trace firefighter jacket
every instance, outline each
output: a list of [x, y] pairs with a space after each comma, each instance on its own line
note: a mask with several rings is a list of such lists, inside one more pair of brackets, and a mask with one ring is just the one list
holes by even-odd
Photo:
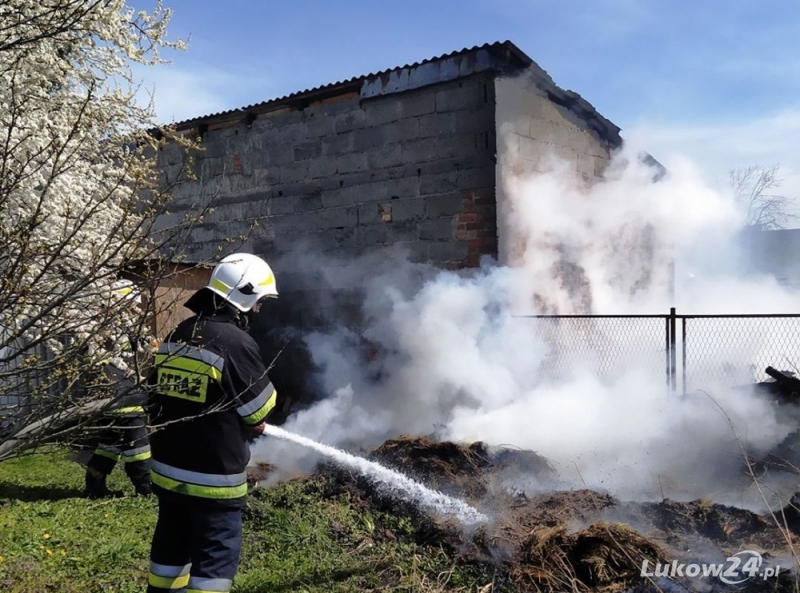
[[[129, 370], [125, 370], [109, 360], [103, 360], [98, 364], [82, 369], [82, 375], [77, 383], [76, 392], [76, 400], [81, 401], [109, 399], [109, 403], [103, 407], [103, 414], [144, 414], [148, 396], [147, 390], [137, 383], [135, 373]], [[83, 361], [89, 363], [88, 357]]]
[[147, 402], [147, 392], [138, 385], [132, 373], [123, 370], [110, 362], [104, 364], [105, 377], [116, 393], [111, 404], [103, 409], [103, 414], [97, 424], [100, 429], [93, 440], [94, 454], [86, 466], [107, 476], [111, 473], [120, 458], [125, 465], [125, 472], [138, 490], [150, 483], [150, 445], [148, 441], [147, 420], [145, 413], [145, 406]]
[[129, 469], [131, 464], [148, 462], [151, 454], [146, 426], [146, 407], [148, 392], [139, 385], [133, 372], [124, 370], [112, 362], [104, 361], [100, 369], [87, 374], [87, 379], [81, 387], [84, 397], [88, 397], [92, 391], [100, 391], [111, 400], [90, 423], [84, 426], [88, 435], [83, 444], [95, 448], [95, 455], [111, 460], [110, 464], [103, 462], [105, 468], [109, 474], [120, 457]]
[[115, 394], [113, 402], [107, 412], [117, 415], [140, 415], [145, 413], [145, 407], [148, 397], [147, 391], [138, 387], [134, 378], [130, 372], [126, 372], [112, 363], [106, 363], [104, 366], [105, 375], [110, 385], [114, 386]]
[[[236, 315], [232, 308], [203, 311], [181, 323], [161, 344], [149, 379], [151, 392], [148, 408], [150, 414], [152, 459], [151, 476], [156, 491], [192, 496], [237, 506], [243, 504], [247, 494], [246, 469], [250, 457], [249, 440], [253, 432], [252, 427], [264, 421], [275, 406], [277, 394], [269, 379], [256, 342], [235, 323]], [[186, 304], [190, 309], [197, 294]]]

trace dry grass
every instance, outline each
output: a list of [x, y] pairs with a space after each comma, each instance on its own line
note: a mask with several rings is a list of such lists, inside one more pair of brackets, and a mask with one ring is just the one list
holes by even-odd
[[522, 544], [510, 575], [512, 581], [523, 588], [546, 592], [569, 591], [577, 593], [624, 591], [641, 584], [642, 578], [640, 574], [643, 561], [648, 560], [651, 564], [666, 561], [666, 555], [661, 549], [625, 525], [608, 523], [596, 523], [585, 529], [569, 534], [565, 526], [537, 529], [532, 532]]

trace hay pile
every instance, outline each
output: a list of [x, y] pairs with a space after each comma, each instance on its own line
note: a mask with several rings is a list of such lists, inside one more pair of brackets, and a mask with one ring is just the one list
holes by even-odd
[[514, 562], [510, 564], [509, 576], [513, 583], [526, 590], [563, 591], [624, 591], [634, 586], [643, 584], [640, 574], [642, 564], [645, 559], [652, 563], [667, 561], [667, 557], [661, 549], [625, 525], [598, 523], [571, 534], [565, 526], [535, 529], [521, 544]]
[[487, 491], [486, 484], [479, 478], [491, 464], [485, 449], [480, 442], [469, 446], [461, 446], [448, 442], [438, 442], [423, 438], [416, 439], [402, 438], [388, 441], [368, 456], [386, 466], [400, 471], [406, 475], [433, 488], [449, 494], [473, 498], [484, 496]]
[[[448, 519], [427, 516], [412, 505], [389, 496], [360, 475], [332, 466], [321, 467], [315, 478], [323, 481], [331, 494], [346, 490], [355, 504], [374, 510], [408, 517], [414, 526], [414, 541], [446, 549], [460, 564], [476, 566], [496, 575], [493, 591], [590, 592], [615, 593], [626, 591], [732, 591], [723, 583], [704, 579], [699, 583], [654, 581], [640, 576], [642, 563], [698, 561], [696, 550], [715, 550], [722, 559], [739, 550], [759, 549], [765, 558], [786, 556], [789, 546], [798, 543], [796, 535], [779, 528], [772, 519], [748, 511], [702, 502], [623, 503], [607, 495], [587, 490], [555, 492], [529, 497], [503, 490], [502, 477], [512, 471], [549, 476], [555, 472], [550, 464], [535, 452], [491, 448], [480, 442], [465, 446], [423, 438], [405, 437], [388, 441], [371, 453], [370, 457], [440, 491], [463, 498], [492, 517], [491, 523], [468, 537]], [[796, 591], [791, 575], [787, 572], [783, 579], [766, 582], [753, 580], [739, 586], [738, 591]]]
[[466, 445], [437, 441], [424, 437], [402, 437], [385, 442], [368, 456], [388, 467], [398, 470], [430, 487], [452, 495], [458, 495], [473, 499], [482, 497], [496, 490], [498, 479], [507, 472], [523, 472], [542, 476], [555, 474], [555, 470], [548, 461], [533, 451], [499, 447], [492, 448], [481, 442]]

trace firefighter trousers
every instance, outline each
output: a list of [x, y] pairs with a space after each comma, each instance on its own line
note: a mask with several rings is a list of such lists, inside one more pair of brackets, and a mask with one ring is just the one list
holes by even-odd
[[186, 495], [158, 494], [159, 505], [158, 518], [152, 542], [147, 593], [154, 593], [166, 591], [192, 593], [226, 593], [230, 591], [233, 579], [238, 569], [240, 558], [242, 534], [242, 510], [238, 508], [227, 508], [211, 504], [207, 501]]
[[150, 464], [151, 454], [145, 416], [140, 414], [121, 414], [107, 420], [105, 429], [98, 438], [94, 453], [87, 465], [88, 468], [106, 476], [110, 475], [119, 460], [123, 461], [125, 472], [132, 484], [136, 487], [149, 487], [150, 479]]

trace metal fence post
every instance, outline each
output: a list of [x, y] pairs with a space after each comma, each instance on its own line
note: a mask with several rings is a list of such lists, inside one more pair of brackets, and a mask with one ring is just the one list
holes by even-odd
[[669, 323], [669, 363], [670, 387], [673, 394], [677, 392], [677, 382], [676, 373], [677, 369], [676, 342], [676, 308], [672, 307], [670, 310]]
[[686, 393], [687, 379], [686, 354], [686, 348], [687, 326], [687, 320], [686, 316], [681, 316], [682, 322], [682, 393], [685, 397]]
[[669, 316], [665, 316], [664, 320], [665, 324], [664, 330], [665, 342], [665, 350], [664, 348], [665, 356], [665, 375], [668, 395], [671, 391], [670, 358], [670, 320]]

